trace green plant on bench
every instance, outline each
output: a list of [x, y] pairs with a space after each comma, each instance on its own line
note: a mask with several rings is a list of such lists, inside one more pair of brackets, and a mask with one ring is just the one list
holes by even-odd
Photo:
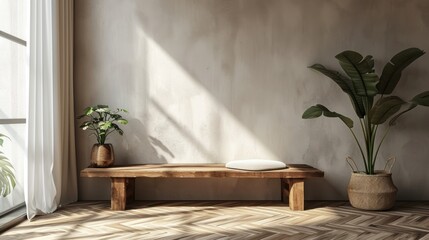
[[107, 137], [111, 134], [115, 132], [119, 133], [119, 135], [123, 135], [123, 130], [119, 126], [119, 124], [125, 125], [129, 122], [118, 113], [122, 112], [127, 113], [127, 110], [118, 108], [115, 110], [111, 110], [108, 105], [97, 105], [93, 106], [87, 107], [82, 115], [78, 116], [78, 119], [86, 119], [80, 126], [81, 130], [87, 131], [85, 130], [92, 131], [90, 135], [94, 135], [96, 137], [98, 144], [94, 144], [91, 154], [91, 167], [108, 167], [114, 164], [114, 153], [112, 144], [106, 143]]

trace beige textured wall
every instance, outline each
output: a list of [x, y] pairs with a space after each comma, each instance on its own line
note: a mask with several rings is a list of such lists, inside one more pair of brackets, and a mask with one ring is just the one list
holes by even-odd
[[[124, 127], [125, 137], [113, 136], [110, 141], [115, 145], [118, 164], [144, 163], [189, 163], [226, 162], [233, 159], [256, 158], [278, 159], [287, 163], [306, 163], [324, 170], [326, 177], [322, 180], [310, 180], [306, 186], [308, 199], [346, 199], [346, 188], [350, 173], [344, 159], [349, 155], [359, 158], [358, 151], [347, 129], [339, 121], [330, 119], [302, 120], [301, 115], [308, 105], [322, 103], [336, 111], [352, 116], [353, 112], [347, 98], [334, 83], [305, 67], [318, 62], [334, 68], [339, 68], [333, 56], [343, 50], [350, 49], [375, 56], [378, 71], [393, 54], [407, 47], [414, 46], [429, 50], [429, 2], [424, 0], [379, 0], [170, 0], [118, 1], [114, 0], [75, 0], [75, 109], [78, 114], [88, 105], [103, 103], [128, 109], [130, 124]], [[401, 120], [392, 132], [382, 151], [382, 157], [397, 156], [398, 160], [394, 170], [394, 180], [399, 189], [399, 199], [429, 199], [429, 125], [429, 109], [419, 108]], [[138, 199], [279, 199], [279, 183], [274, 180], [209, 179], [138, 180], [137, 195]], [[406, 98], [428, 88], [429, 55], [425, 55], [405, 72], [396, 92]], [[79, 179], [79, 199], [109, 199], [109, 181], [106, 179]], [[91, 146], [95, 141], [77, 128], [78, 169], [86, 167]]]

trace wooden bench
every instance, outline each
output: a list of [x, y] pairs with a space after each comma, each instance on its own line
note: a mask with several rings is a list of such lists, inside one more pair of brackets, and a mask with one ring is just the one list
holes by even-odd
[[154, 165], [141, 165], [121, 166], [106, 168], [88, 168], [81, 170], [80, 177], [107, 177], [111, 178], [111, 210], [125, 210], [127, 202], [134, 200], [134, 190], [135, 178], [145, 177], [148, 178], [278, 178], [281, 182], [281, 199], [285, 202], [289, 198], [289, 206], [291, 210], [304, 210], [304, 179], [308, 178], [323, 177], [325, 173], [310, 166], [302, 164], [288, 164], [286, 169], [263, 171], [247, 171], [230, 169], [225, 167], [224, 164], [158, 164]]

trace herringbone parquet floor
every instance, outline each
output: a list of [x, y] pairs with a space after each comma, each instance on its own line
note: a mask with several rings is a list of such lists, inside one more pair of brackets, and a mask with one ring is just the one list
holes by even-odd
[[55, 239], [161, 239], [165, 240], [178, 239], [199, 239], [203, 240], [220, 239], [327, 239], [424, 239], [429, 240], [429, 202], [405, 203], [398, 203], [394, 210], [382, 212], [372, 212], [356, 210], [344, 202], [306, 202], [308, 210], [300, 212], [291, 212], [285, 204], [278, 202], [205, 202], [137, 202], [131, 205], [131, 209], [126, 211], [109, 211], [109, 202], [80, 202], [65, 207], [50, 215], [41, 216], [30, 222], [26, 221], [0, 235], [0, 239], [38, 239], [42, 240]]

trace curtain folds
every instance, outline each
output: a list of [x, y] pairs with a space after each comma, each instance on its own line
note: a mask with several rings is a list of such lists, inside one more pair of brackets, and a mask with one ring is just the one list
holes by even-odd
[[74, 139], [73, 72], [73, 0], [31, 0], [30, 5], [29, 69], [28, 130], [28, 151], [25, 168], [25, 197], [27, 208], [27, 215], [29, 220], [38, 214], [50, 213], [56, 210], [59, 205], [77, 201], [77, 186], [76, 163]]

